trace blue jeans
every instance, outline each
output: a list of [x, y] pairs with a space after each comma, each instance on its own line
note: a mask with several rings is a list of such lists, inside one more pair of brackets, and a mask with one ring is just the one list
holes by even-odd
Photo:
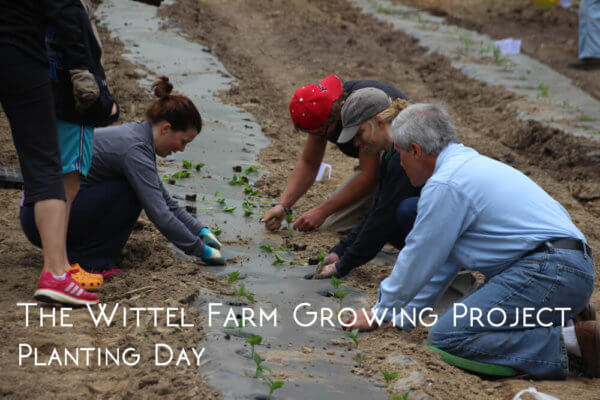
[[[561, 333], [561, 312], [554, 308], [563, 307], [569, 308], [564, 314], [564, 323], [582, 311], [587, 304], [593, 291], [595, 274], [591, 257], [581, 251], [560, 249], [548, 245], [547, 251], [534, 253], [516, 262], [498, 274], [488, 277], [482, 286], [461, 301], [467, 309], [467, 317], [459, 318], [465, 309], [456, 305], [447, 310], [430, 330], [429, 339], [433, 345], [454, 355], [472, 360], [511, 367], [537, 378], [550, 379], [564, 379], [568, 372], [568, 359]], [[480, 320], [483, 326], [469, 318], [471, 308], [481, 310], [483, 316]], [[526, 322], [535, 327], [524, 327], [523, 310], [526, 306], [535, 309]], [[547, 311], [539, 314], [541, 322], [536, 320], [536, 313], [543, 307], [553, 308], [553, 312]], [[505, 323], [497, 327], [504, 319], [499, 309], [503, 310], [507, 318]], [[518, 312], [519, 322], [514, 324]], [[497, 309], [488, 315], [490, 309]]]

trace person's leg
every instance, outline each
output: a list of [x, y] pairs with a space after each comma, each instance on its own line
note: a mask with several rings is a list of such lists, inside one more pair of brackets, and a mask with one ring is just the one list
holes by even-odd
[[[592, 259], [578, 251], [554, 249], [543, 253], [537, 253], [517, 262], [502, 272], [492, 277], [476, 291], [445, 312], [430, 330], [429, 337], [433, 345], [454, 355], [473, 360], [512, 367], [538, 378], [553, 379], [563, 379], [568, 371], [568, 361], [562, 334], [561, 323], [565, 323], [579, 313], [587, 304], [593, 290], [594, 275]], [[526, 312], [529, 317], [523, 321]], [[563, 314], [560, 307], [566, 308]], [[542, 312], [542, 308], [551, 308]]]
[[77, 262], [91, 270], [101, 270], [109, 268], [119, 262], [120, 254], [130, 235], [141, 211], [141, 205], [135, 193], [125, 179], [107, 181], [82, 188], [73, 202], [71, 213], [71, 221], [68, 228], [67, 243], [69, 260]]
[[[356, 202], [341, 210], [334, 213], [327, 218], [319, 228], [320, 231], [331, 231], [342, 234], [343, 233], [348, 233], [363, 217], [371, 204], [375, 190], [374, 190]], [[345, 181], [333, 192], [332, 196], [334, 195], [344, 188], [361, 170], [358, 170]]]

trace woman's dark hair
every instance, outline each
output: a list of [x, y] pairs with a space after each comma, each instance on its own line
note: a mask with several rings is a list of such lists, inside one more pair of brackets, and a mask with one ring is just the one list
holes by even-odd
[[154, 102], [146, 112], [147, 119], [153, 124], [163, 121], [169, 122], [174, 131], [184, 131], [194, 127], [199, 133], [202, 127], [202, 120], [199, 112], [191, 100], [185, 96], [176, 94], [171, 94], [173, 87], [167, 76], [161, 76], [152, 86], [154, 93], [159, 99]]

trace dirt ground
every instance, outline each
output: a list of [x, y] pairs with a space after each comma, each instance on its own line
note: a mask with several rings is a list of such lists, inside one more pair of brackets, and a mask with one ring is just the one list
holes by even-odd
[[513, 38], [522, 40], [521, 51], [546, 64], [573, 80], [574, 84], [582, 88], [597, 98], [600, 98], [600, 71], [586, 71], [573, 68], [568, 64], [576, 62], [578, 57], [578, 13], [580, 1], [575, 0], [570, 8], [555, 6], [548, 10], [541, 10], [530, 0], [392, 0], [393, 2], [423, 9], [447, 19], [448, 23], [486, 34], [495, 39]]
[[[287, 105], [295, 89], [334, 73], [346, 80], [371, 78], [392, 84], [415, 101], [440, 100], [448, 105], [464, 143], [493, 158], [506, 162], [526, 173], [565, 206], [594, 249], [600, 249], [600, 168], [590, 153], [600, 152], [600, 144], [575, 138], [533, 122], [518, 121], [513, 110], [505, 106], [516, 98], [506, 90], [474, 81], [452, 68], [446, 58], [428, 55], [412, 39], [359, 12], [342, 0], [229, 0], [180, 0], [176, 5], [164, 6], [159, 13], [194, 40], [211, 48], [239, 83], [221, 96], [253, 114], [272, 144], [261, 152], [262, 168], [269, 171], [260, 190], [262, 196], [277, 198], [285, 186], [293, 163], [300, 155], [305, 137], [290, 126]], [[116, 327], [96, 330], [84, 325], [81, 311], [73, 311], [74, 319], [82, 323], [80, 331], [23, 327], [22, 313], [14, 304], [31, 299], [42, 259], [39, 250], [30, 245], [21, 232], [17, 218], [20, 192], [0, 189], [0, 263], [5, 269], [0, 281], [2, 313], [0, 363], [0, 396], [11, 398], [39, 398], [49, 393], [58, 398], [149, 398], [163, 395], [168, 398], [218, 398], [219, 394], [209, 389], [194, 368], [162, 369], [145, 364], [137, 368], [74, 369], [16, 368], [16, 351], [23, 340], [44, 349], [75, 344], [101, 346], [136, 343], [141, 352], [150, 352], [149, 345], [167, 336], [173, 345], [192, 347], [202, 338], [202, 330], [129, 329]], [[598, 399], [600, 380], [573, 377], [565, 382], [516, 380], [486, 381], [443, 363], [438, 356], [424, 351], [419, 345], [427, 333], [423, 327], [409, 334], [391, 329], [362, 335], [359, 350], [365, 357], [361, 367], [352, 372], [382, 382], [378, 369], [398, 370], [401, 378], [420, 372], [422, 378], [412, 393], [425, 393], [436, 399], [509, 399], [518, 390], [531, 385], [563, 399]], [[124, 273], [105, 284], [103, 300], [140, 306], [164, 303], [182, 307], [199, 323], [203, 318], [186, 305], [203, 291], [221, 295], [223, 281], [198, 271], [196, 264], [174, 258], [158, 232], [143, 218], [125, 250]], [[111, 87], [124, 111], [120, 123], [140, 119], [149, 98], [147, 89], [136, 87], [134, 67], [121, 57], [122, 44], [103, 33], [105, 65]], [[324, 160], [334, 166], [332, 179], [315, 185], [295, 208], [301, 213], [324, 199], [351, 172], [354, 163], [330, 145]], [[348, 283], [363, 289], [373, 298], [381, 281], [391, 269], [367, 266], [354, 270], [348, 277]], [[335, 245], [337, 236], [325, 233], [312, 233], [283, 239], [306, 242], [310, 247], [300, 257], [314, 254], [316, 249]], [[0, 113], [0, 165], [14, 165], [16, 161], [5, 116]], [[390, 352], [410, 356], [417, 364], [401, 368], [385, 359]], [[553, 31], [555, 41], [572, 39], [572, 32]], [[600, 304], [598, 282], [592, 300]], [[492, 2], [471, 0], [482, 7]], [[582, 87], [598, 90], [588, 82]]]

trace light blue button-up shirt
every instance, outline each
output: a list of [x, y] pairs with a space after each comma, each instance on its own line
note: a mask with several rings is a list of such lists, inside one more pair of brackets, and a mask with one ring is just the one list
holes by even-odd
[[521, 172], [502, 163], [481, 155], [474, 150], [461, 144], [451, 143], [438, 156], [433, 174], [428, 180], [422, 190], [418, 205], [417, 217], [412, 230], [407, 237], [390, 276], [381, 282], [378, 300], [372, 311], [381, 317], [388, 308], [383, 320], [388, 321], [392, 316], [392, 308], [398, 314], [432, 278], [437, 273], [441, 273], [445, 264], [452, 264], [465, 269], [478, 271], [487, 276], [497, 274], [519, 259], [526, 253], [549, 239], [567, 237], [585, 240], [584, 236], [575, 226], [566, 210], [533, 181]]

